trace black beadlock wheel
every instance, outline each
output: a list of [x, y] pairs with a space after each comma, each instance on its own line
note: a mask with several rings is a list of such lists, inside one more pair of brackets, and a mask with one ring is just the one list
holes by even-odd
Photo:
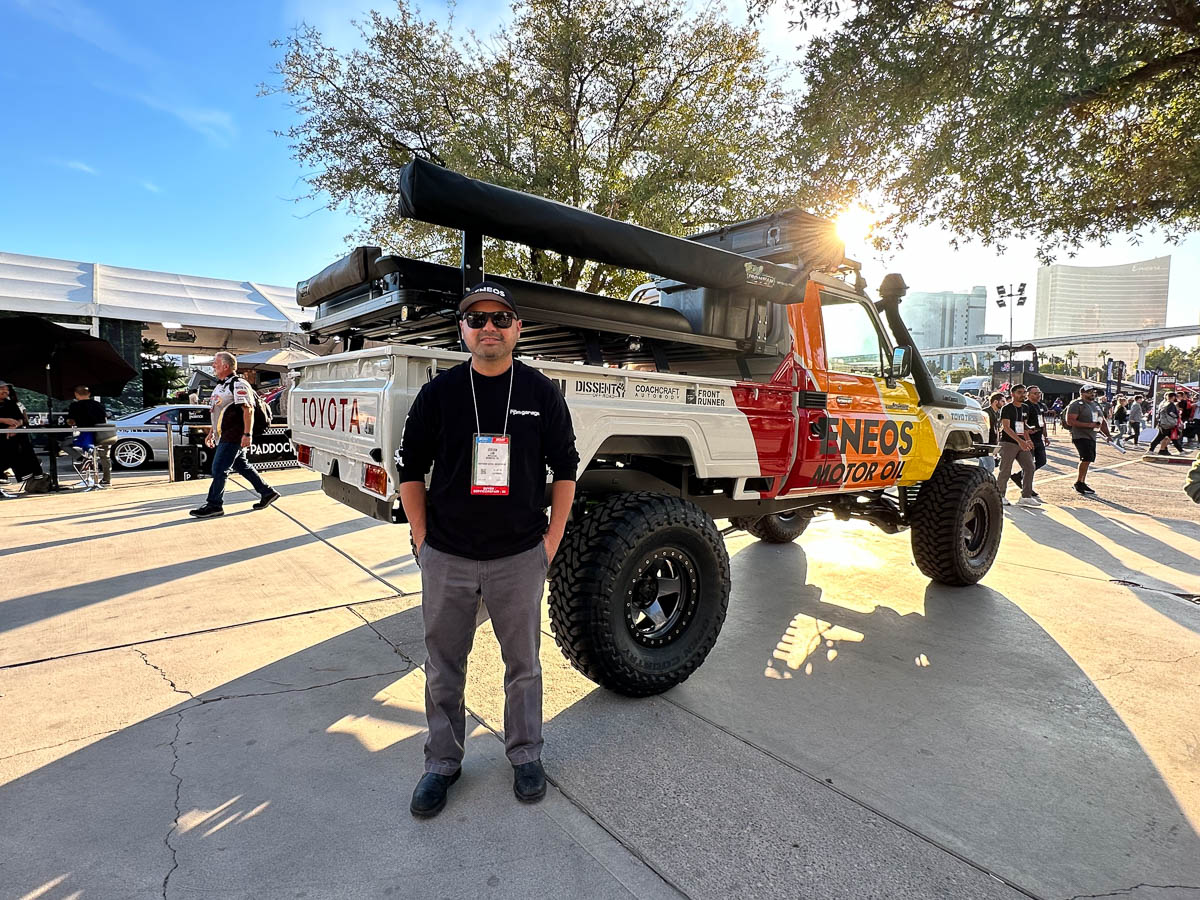
[[992, 475], [980, 467], [943, 462], [920, 488], [911, 516], [911, 539], [915, 562], [922, 573], [939, 583], [959, 586], [977, 583], [989, 570], [997, 554], [1003, 527], [1001, 494]]
[[676, 497], [647, 493], [617, 494], [594, 505], [569, 530], [551, 566], [549, 604], [551, 626], [557, 644], [573, 666], [590, 679], [611, 690], [631, 697], [658, 694], [687, 679], [711, 651], [725, 619], [730, 588], [729, 560], [723, 541], [712, 519], [696, 505]]
[[792, 542], [804, 532], [811, 520], [811, 516], [798, 510], [774, 514], [758, 517], [738, 517], [731, 519], [731, 523], [757, 538], [766, 542], [779, 544]]

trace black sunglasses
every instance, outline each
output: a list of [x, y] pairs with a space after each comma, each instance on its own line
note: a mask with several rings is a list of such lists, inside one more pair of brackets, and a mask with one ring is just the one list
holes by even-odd
[[461, 319], [472, 329], [482, 329], [489, 320], [498, 328], [502, 330], [510, 327], [515, 321], [515, 314], [509, 311], [503, 311], [485, 312], [473, 311], [462, 314]]

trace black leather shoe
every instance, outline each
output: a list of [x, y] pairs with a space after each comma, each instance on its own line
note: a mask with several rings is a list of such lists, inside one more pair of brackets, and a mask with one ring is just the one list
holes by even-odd
[[272, 489], [267, 495], [263, 496], [256, 502], [252, 505], [252, 509], [257, 510], [261, 510], [268, 507], [281, 497], [279, 493]]
[[429, 818], [437, 815], [446, 805], [448, 788], [458, 780], [461, 774], [461, 768], [449, 776], [431, 772], [425, 773], [414, 790], [409, 810], [414, 817]]
[[224, 512], [222, 507], [214, 507], [210, 506], [206, 503], [202, 507], [189, 511], [189, 515], [199, 518], [209, 518], [223, 516]]
[[534, 803], [539, 801], [544, 797], [546, 790], [546, 782], [544, 770], [540, 760], [535, 760], [530, 762], [514, 766], [514, 794], [519, 801], [526, 803]]

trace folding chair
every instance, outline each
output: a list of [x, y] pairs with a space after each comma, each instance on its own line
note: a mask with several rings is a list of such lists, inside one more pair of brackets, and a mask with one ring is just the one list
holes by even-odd
[[101, 471], [96, 444], [92, 432], [81, 432], [77, 437], [73, 445], [73, 449], [80, 454], [80, 458], [73, 462], [73, 467], [80, 480], [80, 486], [85, 491], [89, 491], [102, 489], [101, 480]]

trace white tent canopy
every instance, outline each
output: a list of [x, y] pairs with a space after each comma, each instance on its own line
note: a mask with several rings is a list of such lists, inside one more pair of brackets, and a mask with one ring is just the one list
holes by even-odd
[[238, 369], [241, 371], [258, 370], [280, 372], [285, 372], [290, 364], [316, 358], [316, 354], [304, 350], [290, 349], [280, 349], [240, 355], [237, 357]]
[[38, 315], [72, 315], [138, 321], [153, 324], [247, 332], [302, 334], [298, 323], [312, 319], [312, 314], [295, 304], [294, 288], [134, 269], [0, 252], [0, 309]]

